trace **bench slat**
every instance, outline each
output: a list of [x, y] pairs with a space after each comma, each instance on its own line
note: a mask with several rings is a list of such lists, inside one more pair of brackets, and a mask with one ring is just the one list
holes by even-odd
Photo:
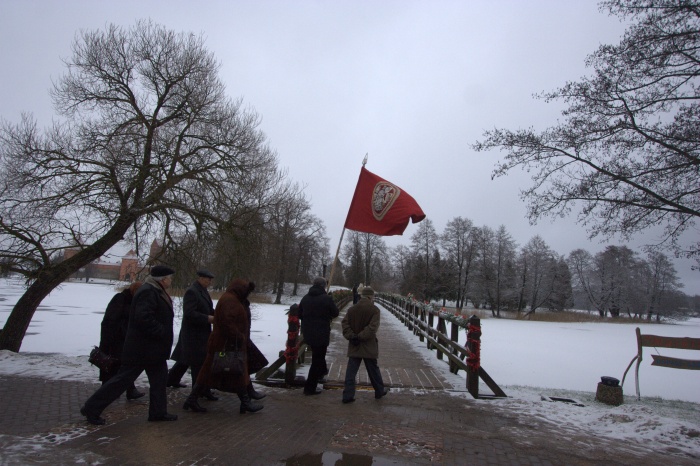
[[653, 359], [652, 365], [663, 367], [675, 368], [676, 369], [700, 370], [700, 360], [690, 360], [678, 358], [669, 357], [660, 355], [651, 355]]
[[678, 337], [669, 337], [653, 335], [641, 335], [641, 345], [647, 347], [660, 347], [680, 349], [691, 350], [700, 350], [700, 338]]

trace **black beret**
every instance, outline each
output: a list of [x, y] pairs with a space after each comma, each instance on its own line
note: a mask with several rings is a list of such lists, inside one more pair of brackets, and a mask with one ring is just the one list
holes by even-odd
[[175, 270], [169, 267], [162, 265], [157, 265], [153, 267], [152, 267], [150, 272], [151, 276], [156, 277], [162, 277], [175, 274]]
[[205, 269], [201, 269], [196, 272], [199, 277], [214, 278], [214, 275], [209, 271]]

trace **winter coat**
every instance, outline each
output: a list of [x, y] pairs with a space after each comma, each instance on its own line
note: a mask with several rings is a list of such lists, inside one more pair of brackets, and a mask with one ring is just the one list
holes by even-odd
[[185, 364], [189, 366], [202, 364], [207, 355], [207, 344], [211, 331], [211, 325], [207, 317], [214, 314], [213, 303], [208, 291], [196, 280], [186, 291], [183, 298], [183, 317], [178, 342], [172, 355], [171, 359]]
[[[242, 279], [234, 279], [219, 299], [215, 308], [213, 330], [208, 341], [206, 358], [197, 379], [197, 383], [212, 388], [227, 392], [239, 393], [245, 390], [250, 380], [247, 365], [247, 343], [250, 337], [250, 310], [247, 298], [249, 294], [254, 288], [254, 284]], [[246, 362], [243, 374], [239, 376], [233, 376], [229, 374], [212, 374], [211, 369], [214, 354], [225, 350], [242, 351], [246, 354], [244, 358]]]
[[174, 315], [172, 301], [170, 297], [161, 285], [149, 276], [144, 283], [136, 292], [133, 298], [130, 313], [128, 328], [122, 354], [122, 363], [132, 365], [148, 365], [166, 361], [170, 354], [173, 343], [173, 323]]
[[[132, 300], [131, 290], [127, 289], [119, 293], [115, 294], [108, 304], [101, 325], [101, 331], [99, 348], [105, 353], [119, 360], [122, 358], [122, 353], [128, 327], [130, 307]], [[113, 372], [108, 373], [100, 368], [100, 372], [99, 381], [105, 381], [115, 374], [118, 369], [119, 365], [115, 365]]]
[[338, 317], [339, 311], [331, 296], [326, 293], [325, 289], [321, 286], [312, 286], [309, 291], [301, 300], [299, 306], [299, 317], [301, 321], [301, 330], [305, 343], [312, 347], [327, 347], [330, 342], [330, 324], [333, 318]]
[[349, 341], [347, 356], [350, 357], [360, 358], [377, 359], [379, 354], [377, 334], [380, 324], [380, 312], [378, 307], [367, 297], [362, 297], [358, 303], [349, 308], [342, 321], [342, 327], [343, 335], [346, 339], [350, 340], [353, 335], [358, 335], [360, 342], [358, 346]]

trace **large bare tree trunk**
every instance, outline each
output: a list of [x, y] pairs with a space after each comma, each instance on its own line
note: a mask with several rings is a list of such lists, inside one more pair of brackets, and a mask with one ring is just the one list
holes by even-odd
[[29, 325], [36, 310], [42, 301], [62, 280], [54, 278], [49, 281], [35, 281], [20, 298], [10, 314], [0, 335], [0, 349], [18, 352]]
[[67, 260], [51, 264], [40, 269], [36, 278], [20, 298], [13, 308], [0, 335], [0, 350], [9, 350], [15, 352], [19, 352], [24, 337], [35, 312], [42, 301], [50, 292], [77, 271], [104, 254], [122, 238], [134, 220], [130, 217], [122, 217], [103, 237]]

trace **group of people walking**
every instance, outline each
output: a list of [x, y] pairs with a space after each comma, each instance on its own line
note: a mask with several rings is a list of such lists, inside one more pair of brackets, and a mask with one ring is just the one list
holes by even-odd
[[[90, 424], [106, 424], [101, 412], [126, 391], [127, 399], [136, 399], [146, 395], [137, 390], [134, 382], [144, 370], [150, 383], [148, 421], [175, 421], [178, 416], [167, 412], [167, 387], [185, 388], [181, 381], [189, 366], [192, 378], [192, 389], [182, 408], [203, 414], [207, 410], [198, 403], [200, 398], [217, 401], [211, 389], [238, 394], [241, 413], [260, 411], [264, 407], [259, 401], [267, 395], [254, 390], [250, 375], [268, 363], [250, 339], [251, 319], [249, 295], [255, 288], [255, 283], [242, 279], [233, 279], [214, 307], [208, 289], [214, 277], [208, 270], [197, 271], [198, 279], [186, 290], [183, 300], [183, 317], [178, 341], [172, 353], [174, 312], [172, 299], [168, 293], [175, 270], [163, 265], [151, 267], [150, 275], [142, 282], [135, 283], [112, 299], [103, 318], [100, 349], [120, 361], [109, 373], [100, 370], [102, 385], [85, 403], [80, 410]], [[354, 402], [356, 374], [364, 361], [377, 400], [387, 395], [377, 363], [378, 353], [377, 331], [380, 324], [379, 310], [373, 303], [374, 290], [367, 286], [360, 291], [361, 299], [348, 310], [342, 321], [343, 335], [348, 341], [348, 362], [342, 401], [346, 403]], [[331, 296], [326, 291], [327, 280], [319, 276], [299, 303], [299, 314], [304, 340], [312, 350], [312, 361], [304, 388], [304, 395], [316, 395], [323, 392], [317, 386], [328, 372], [325, 358], [330, 339], [330, 322], [339, 315], [339, 310]], [[235, 351], [243, 354], [244, 368], [240, 374], [212, 372], [214, 355], [223, 351]], [[175, 360], [173, 367], [168, 371], [167, 358]]]
[[231, 348], [248, 354], [247, 348], [254, 347], [250, 341], [250, 304], [248, 297], [255, 287], [254, 283], [240, 279], [233, 280], [219, 300], [215, 309], [207, 290], [214, 276], [206, 270], [198, 270], [198, 278], [187, 290], [183, 299], [183, 319], [179, 339], [172, 356], [177, 361], [169, 373], [167, 363], [174, 341], [173, 328], [174, 313], [172, 299], [168, 293], [175, 271], [168, 266], [159, 265], [152, 267], [150, 274], [141, 285], [133, 284], [119, 301], [122, 305], [120, 310], [119, 331], [114, 333], [125, 335], [120, 347], [119, 340], [103, 329], [113, 327], [113, 317], [103, 319], [101, 349], [119, 360], [119, 366], [113, 373], [101, 378], [103, 385], [82, 405], [81, 412], [91, 424], [102, 425], [107, 421], [100, 414], [125, 391], [131, 400], [145, 395], [135, 390], [134, 382], [144, 370], [149, 380], [149, 421], [176, 421], [178, 416], [167, 412], [167, 386], [182, 385], [179, 380], [189, 367], [192, 373], [193, 390], [182, 408], [200, 412], [207, 411], [197, 403], [200, 395], [214, 401], [218, 398], [210, 392], [211, 388], [237, 393], [241, 401], [241, 412], [256, 412], [264, 407], [255, 401], [265, 397], [252, 388], [246, 360], [244, 375], [235, 377], [211, 374], [210, 368], [214, 353]]

